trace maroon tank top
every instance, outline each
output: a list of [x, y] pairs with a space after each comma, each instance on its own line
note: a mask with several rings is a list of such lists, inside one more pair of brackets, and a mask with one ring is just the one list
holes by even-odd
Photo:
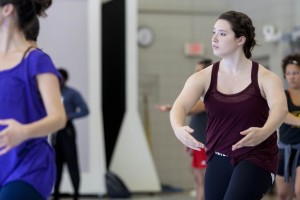
[[276, 174], [277, 170], [278, 160], [277, 133], [275, 132], [268, 138], [266, 140], [254, 147], [246, 147], [233, 151], [231, 150], [233, 145], [244, 137], [239, 133], [251, 127], [263, 127], [269, 115], [269, 108], [266, 101], [261, 94], [257, 79], [259, 66], [257, 62], [252, 62], [251, 82], [245, 89], [238, 93], [234, 94], [223, 94], [217, 90], [217, 81], [219, 66], [219, 61], [213, 65], [211, 77], [211, 82], [208, 90], [206, 93], [204, 100], [205, 105], [208, 116], [208, 121], [206, 134], [207, 158], [208, 160], [217, 152], [227, 155], [231, 158], [234, 165], [240, 161], [246, 159], [271, 172]]

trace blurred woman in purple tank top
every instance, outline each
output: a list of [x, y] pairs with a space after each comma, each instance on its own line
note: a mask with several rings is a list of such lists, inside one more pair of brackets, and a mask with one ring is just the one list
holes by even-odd
[[60, 76], [51, 59], [47, 54], [39, 49], [28, 40], [35, 40], [35, 37], [27, 37], [27, 31], [32, 28], [34, 24], [38, 25], [38, 16], [46, 16], [45, 10], [51, 5], [52, 0], [0, 0], [0, 200], [44, 200], [48, 199], [54, 184], [55, 174], [55, 162], [53, 150], [47, 141], [47, 135], [64, 127], [66, 122], [66, 116], [61, 99], [59, 80]]
[[[256, 44], [255, 37], [255, 29], [250, 18], [244, 13], [233, 11], [229, 11], [220, 15], [213, 27], [212, 44], [213, 53], [222, 60], [190, 76], [180, 94], [177, 98], [170, 113], [170, 122], [177, 138], [185, 145], [193, 149], [207, 148], [207, 168], [205, 178], [205, 200], [261, 200], [273, 182], [277, 170], [278, 160], [277, 135], [276, 130], [282, 123], [287, 113], [287, 105], [282, 82], [278, 76], [261, 65], [251, 60], [251, 52]], [[191, 137], [192, 129], [184, 124], [185, 118], [199, 98], [203, 98], [208, 117], [206, 136], [206, 146]]]

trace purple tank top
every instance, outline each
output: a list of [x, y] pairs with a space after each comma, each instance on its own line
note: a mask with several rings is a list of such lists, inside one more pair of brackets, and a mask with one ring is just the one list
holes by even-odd
[[213, 65], [210, 85], [204, 99], [206, 110], [208, 114], [207, 134], [206, 138], [207, 154], [208, 160], [217, 152], [227, 155], [231, 158], [234, 165], [244, 159], [248, 160], [269, 171], [275, 174], [277, 172], [278, 160], [277, 133], [275, 132], [268, 138], [257, 146], [251, 147], [246, 147], [233, 151], [231, 150], [233, 145], [244, 137], [239, 133], [251, 127], [262, 127], [265, 123], [268, 117], [269, 109], [267, 102], [261, 95], [260, 89], [258, 85], [258, 63], [252, 62], [251, 82], [245, 89], [238, 93], [229, 95], [221, 93], [217, 89], [217, 81], [219, 66], [219, 61]]

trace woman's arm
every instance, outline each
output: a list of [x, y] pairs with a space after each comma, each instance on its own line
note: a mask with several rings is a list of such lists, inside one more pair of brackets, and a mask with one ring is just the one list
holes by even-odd
[[300, 118], [296, 116], [291, 113], [288, 113], [286, 116], [285, 121], [284, 119], [284, 123], [291, 125], [300, 127]]
[[[72, 92], [72, 104], [73, 104], [75, 109], [71, 110], [66, 109], [67, 115], [68, 120], [72, 120], [84, 117], [88, 115], [89, 114], [89, 110], [87, 105], [85, 101], [81, 95], [78, 91], [73, 89]], [[67, 102], [66, 102], [64, 103], [69, 103]], [[71, 111], [73, 112], [70, 112]]]
[[189, 113], [189, 115], [194, 115], [200, 113], [205, 112], [205, 106], [203, 102], [201, 101], [203, 100], [198, 100], [197, 102]]
[[64, 108], [62, 103], [61, 98], [58, 78], [54, 75], [49, 73], [45, 73], [37, 76], [37, 80], [38, 86], [46, 111], [47, 115], [43, 118], [39, 120], [29, 124], [22, 124], [17, 121], [13, 119], [0, 120], [0, 125], [7, 127], [1, 131], [0, 138], [0, 155], [4, 154], [14, 147], [18, 145], [22, 142], [26, 140], [31, 138], [35, 138], [45, 136], [64, 127], [66, 123], [66, 116]]
[[44, 73], [46, 74], [41, 74], [37, 76], [37, 81], [39, 90], [46, 110], [47, 116], [40, 120], [25, 126], [25, 134], [30, 138], [45, 136], [49, 134], [65, 127], [66, 123], [66, 115], [65, 110], [63, 104], [61, 100], [61, 95], [59, 83], [58, 79], [55, 75], [48, 73]]
[[[203, 100], [198, 100], [198, 101], [191, 110], [188, 114], [190, 115], [194, 115], [202, 112], [205, 112], [205, 106], [203, 102], [201, 101]], [[158, 104], [154, 106], [156, 107], [155, 108], [159, 111], [164, 112], [168, 112], [172, 109], [172, 105], [170, 104]]]
[[198, 150], [201, 148], [204, 148], [204, 145], [196, 140], [191, 134], [194, 130], [189, 127], [184, 125], [185, 123], [185, 118], [204, 92], [204, 86], [202, 86], [204, 80], [200, 81], [202, 76], [196, 75], [192, 75], [187, 81], [183, 89], [175, 101], [172, 108], [170, 112], [170, 119], [171, 125], [177, 138], [185, 145], [190, 148]]

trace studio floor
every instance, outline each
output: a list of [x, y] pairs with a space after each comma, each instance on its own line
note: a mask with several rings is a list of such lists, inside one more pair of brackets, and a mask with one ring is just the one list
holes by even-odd
[[[180, 192], [176, 193], [158, 194], [148, 194], [138, 195], [134, 195], [129, 199], [132, 200], [193, 200], [196, 198], [192, 196], [191, 196], [189, 192]], [[80, 200], [98, 200], [96, 199], [107, 200], [112, 198], [102, 197], [81, 197]], [[275, 200], [276, 198], [276, 196], [271, 194], [267, 194], [262, 200]], [[67, 198], [63, 198], [60, 200], [72, 200], [72, 198], [71, 198], [65, 197]], [[115, 198], [112, 199], [119, 200], [129, 200], [120, 198], [117, 199]]]

